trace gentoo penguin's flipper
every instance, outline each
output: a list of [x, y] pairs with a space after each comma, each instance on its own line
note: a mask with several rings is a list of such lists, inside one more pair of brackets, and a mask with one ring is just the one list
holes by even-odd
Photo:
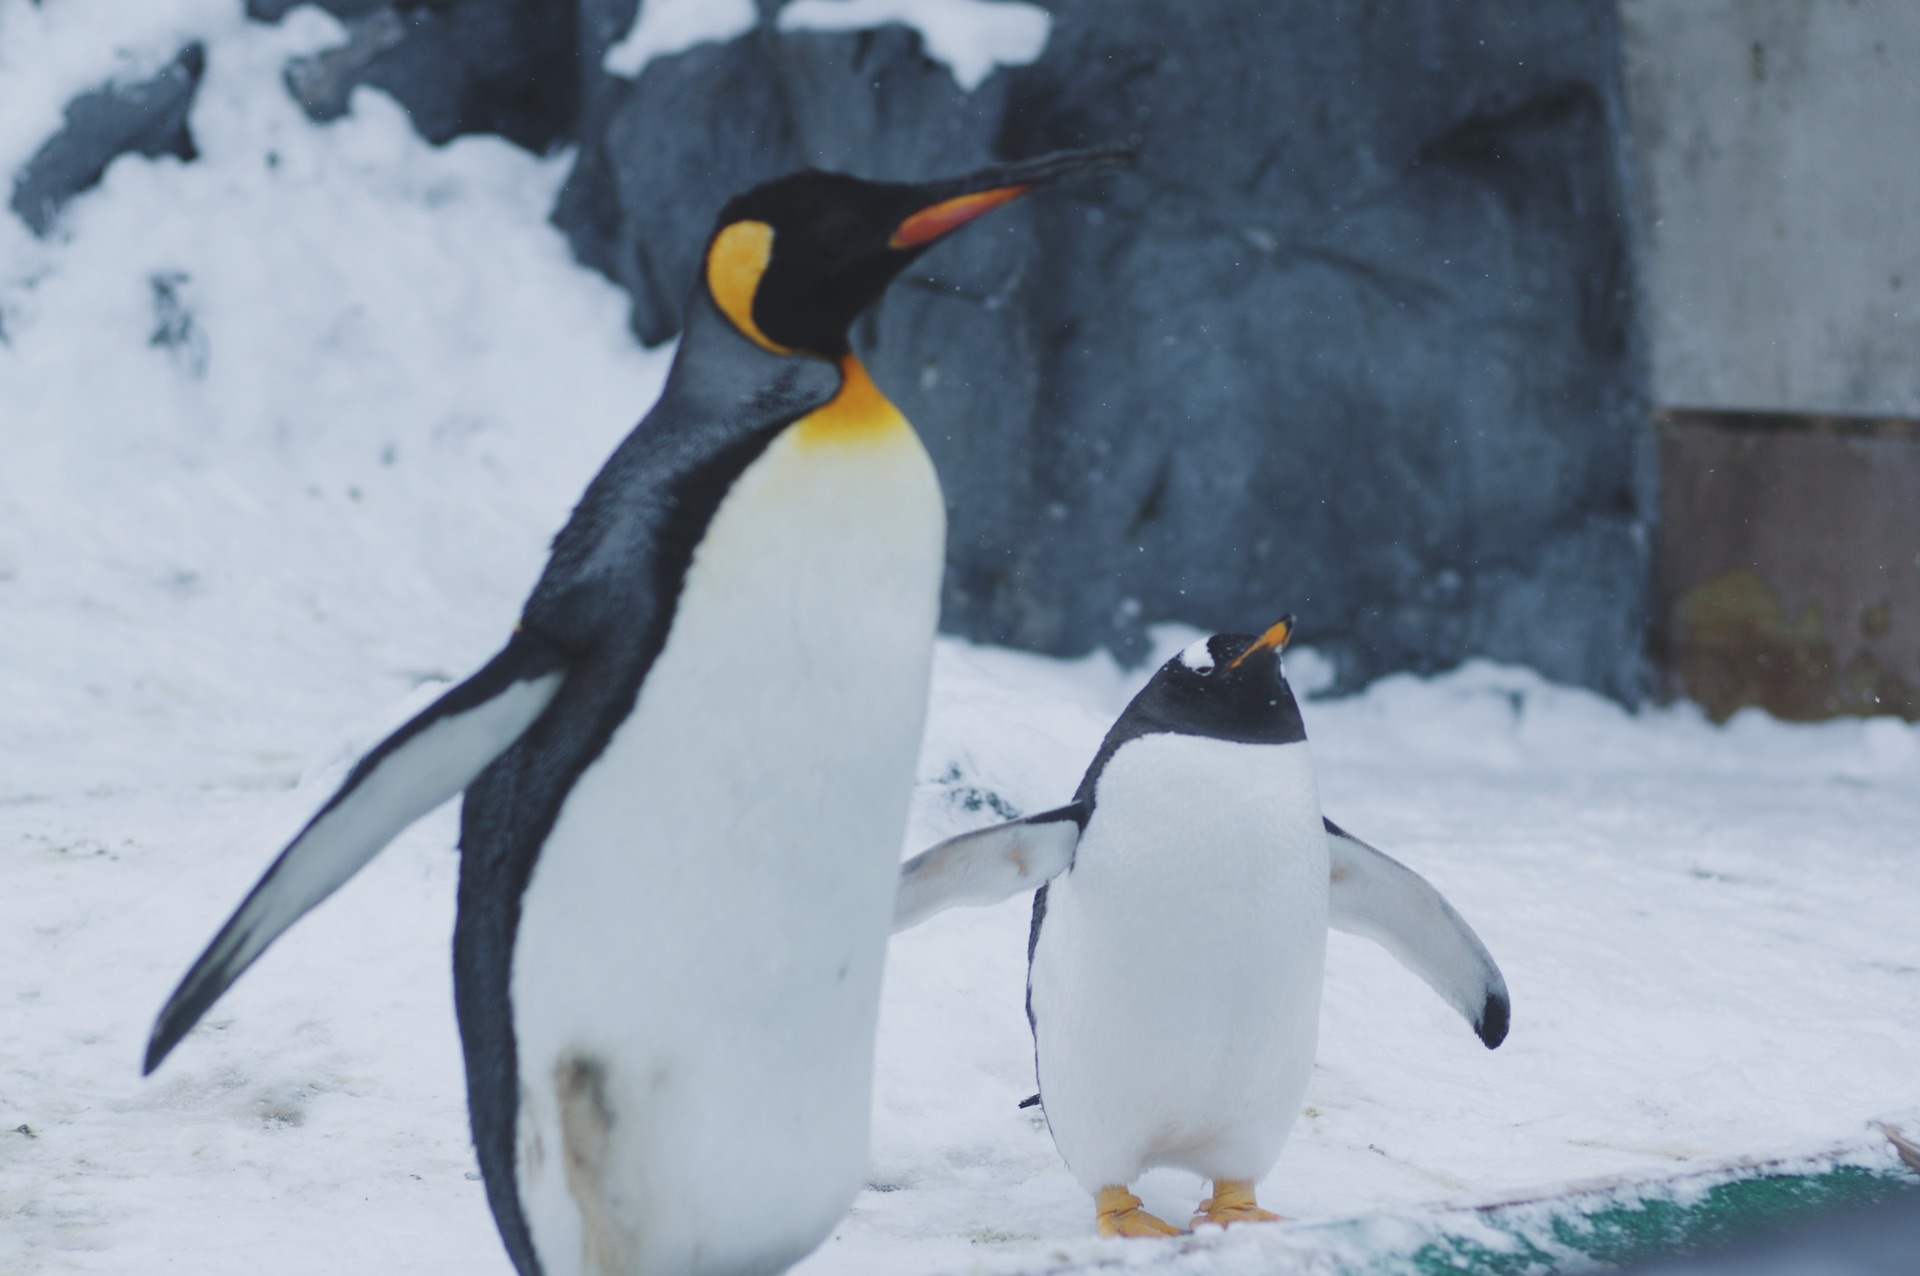
[[186, 975], [156, 1020], [143, 1067], [150, 1074], [213, 1003], [281, 933], [332, 893], [405, 827], [459, 792], [524, 732], [554, 697], [565, 670], [557, 647], [517, 631], [506, 647], [482, 669], [389, 736], [357, 764], [342, 785], [278, 857]]
[[1488, 1048], [1497, 1047], [1507, 1035], [1511, 1006], [1503, 975], [1471, 927], [1433, 886], [1408, 868], [1325, 819], [1331, 867], [1330, 926], [1376, 941], [1465, 1017]]
[[1024, 891], [1033, 890], [1070, 866], [1086, 815], [1084, 806], [1075, 804], [951, 838], [908, 860], [902, 867], [893, 925], [895, 934], [953, 906], [994, 904]]

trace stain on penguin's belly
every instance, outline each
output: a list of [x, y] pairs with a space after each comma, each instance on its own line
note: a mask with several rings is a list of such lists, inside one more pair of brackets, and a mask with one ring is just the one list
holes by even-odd
[[1032, 964], [1032, 996], [1041, 1090], [1050, 1126], [1064, 1159], [1089, 1189], [1131, 1182], [1148, 1167], [1167, 1164], [1217, 1178], [1259, 1178], [1279, 1155], [1309, 1080], [1316, 1043], [1328, 915], [1328, 857], [1307, 745], [1246, 745], [1175, 735], [1148, 735], [1123, 746], [1103, 771], [1092, 816], [1070, 873], [1054, 881]]
[[817, 1245], [851, 1202], [865, 1168], [874, 1025], [900, 847], [922, 725], [944, 545], [944, 507], [926, 453], [906, 425], [884, 437], [821, 445], [790, 429], [735, 483], [696, 553], [666, 642], [627, 721], [569, 794], [524, 896], [511, 980], [522, 1100], [516, 1147], [522, 1201], [546, 1276], [586, 1273], [753, 1273], [779, 1271]]

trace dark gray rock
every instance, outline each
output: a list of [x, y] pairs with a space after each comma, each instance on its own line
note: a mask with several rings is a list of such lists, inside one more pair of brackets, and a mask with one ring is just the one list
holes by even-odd
[[598, 70], [606, 52], [623, 39], [630, 30], [639, 11], [640, 0], [579, 0], [577, 8], [578, 37], [583, 66], [594, 69], [583, 77], [589, 87], [610, 82], [620, 83], [618, 77], [610, 77]]
[[162, 271], [149, 276], [154, 316], [154, 326], [149, 338], [149, 346], [167, 352], [184, 374], [195, 380], [203, 379], [207, 370], [210, 352], [207, 334], [197, 320], [192, 302], [192, 277], [181, 271]]
[[364, 14], [356, 14], [344, 19], [348, 35], [347, 42], [311, 55], [289, 59], [283, 76], [289, 91], [311, 119], [323, 123], [345, 115], [353, 89], [363, 83], [384, 55], [400, 46], [407, 38], [408, 26], [398, 13], [389, 8], [377, 7]]
[[[631, 324], [642, 341], [655, 345], [676, 334], [706, 230], [688, 234], [689, 226], [709, 227], [718, 210], [731, 195], [798, 165], [799, 152], [766, 51], [773, 36], [764, 32], [729, 43], [701, 45], [677, 57], [656, 61], [634, 83], [611, 79], [596, 101], [576, 164], [559, 198], [553, 221], [569, 234], [577, 257], [620, 283], [632, 299]], [[662, 121], [684, 121], [686, 128], [662, 127]]]
[[[712, 216], [733, 193], [804, 163], [908, 179], [1066, 146], [1138, 138], [1138, 171], [1019, 205], [930, 254], [856, 335], [877, 377], [916, 422], [940, 466], [954, 508], [944, 623], [952, 632], [1054, 652], [1143, 652], [1145, 625], [1174, 618], [1213, 628], [1260, 628], [1285, 609], [1300, 613], [1303, 639], [1335, 654], [1346, 686], [1395, 669], [1436, 670], [1475, 654], [1526, 662], [1553, 676], [1637, 699], [1647, 605], [1645, 400], [1629, 281], [1617, 35], [1611, 0], [1431, 5], [1418, 0], [1280, 9], [1252, 0], [1197, 6], [1056, 0], [1054, 34], [1041, 60], [963, 94], [907, 30], [782, 34], [770, 0], [754, 33], [653, 62], [636, 81], [605, 75], [599, 62], [633, 22], [638, 0], [325, 1], [349, 26], [347, 43], [289, 68], [289, 85], [317, 118], [339, 114], [355, 84], [377, 84], [404, 101], [427, 138], [490, 130], [537, 148], [576, 134], [581, 148], [554, 215], [580, 257], [629, 291], [635, 334], [653, 344], [674, 334]], [[287, 0], [249, 0], [256, 17], [277, 17]]]
[[109, 84], [78, 96], [66, 107], [63, 125], [15, 175], [9, 206], [37, 235], [46, 235], [61, 208], [76, 195], [98, 184], [111, 161], [129, 152], [150, 157], [172, 155], [190, 162], [197, 154], [186, 119], [205, 67], [205, 48], [196, 41], [187, 45], [152, 78], [132, 84]]
[[1044, 57], [964, 95], [903, 29], [847, 34], [757, 32], [651, 64], [635, 83], [600, 77], [577, 168], [555, 215], [581, 256], [629, 289], [636, 333], [654, 343], [672, 334], [712, 215], [732, 192], [803, 162], [909, 179], [1072, 145], [1139, 138], [1138, 171], [1017, 205], [932, 253], [859, 335], [875, 375], [928, 439], [954, 508], [943, 625], [951, 632], [1053, 652], [1144, 650], [1143, 625], [1165, 619], [1249, 630], [1296, 610], [1303, 639], [1336, 655], [1344, 684], [1491, 655], [1636, 700], [1648, 603], [1643, 385], [1629, 279], [1617, 35], [1610, 1], [1430, 5], [1419, 0], [1277, 9], [1254, 0], [1194, 6], [1060, 0]]
[[[365, 84], [387, 92], [407, 110], [418, 133], [437, 145], [463, 134], [495, 134], [538, 153], [569, 139], [581, 113], [581, 62], [577, 40], [578, 16], [574, 0], [317, 0], [347, 26], [345, 44], [289, 63], [287, 87], [312, 119], [325, 122], [344, 114], [353, 88]], [[248, 14], [257, 20], [276, 22], [300, 0], [248, 0]]]
[[[604, 52], [630, 28], [640, 0], [321, 0], [348, 28], [345, 44], [289, 66], [288, 85], [315, 118], [338, 116], [359, 83], [393, 93], [429, 140], [493, 131], [537, 151], [577, 136], [580, 152], [554, 215], [580, 257], [630, 292], [634, 332], [651, 344], [675, 333], [712, 217], [733, 193], [806, 163], [907, 180], [1072, 145], [1138, 139], [1138, 169], [1018, 204], [929, 254], [855, 334], [876, 377], [916, 423], [940, 467], [953, 512], [943, 623], [950, 632], [1064, 654], [1102, 645], [1134, 657], [1155, 620], [1252, 630], [1293, 609], [1305, 640], [1334, 654], [1347, 687], [1395, 669], [1434, 670], [1480, 654], [1637, 699], [1648, 604], [1646, 402], [1631, 298], [1617, 36], [1613, 0], [1274, 6], [1253, 0], [1178, 6], [1123, 0], [1053, 0], [1054, 32], [1042, 59], [963, 93], [907, 29], [779, 33], [771, 0], [751, 34], [655, 61], [634, 81], [601, 72]], [[151, 82], [90, 92], [16, 179], [12, 205], [38, 232], [120, 152], [194, 154], [184, 120], [203, 62], [195, 44]], [[248, 0], [253, 17], [277, 21], [292, 0]]]

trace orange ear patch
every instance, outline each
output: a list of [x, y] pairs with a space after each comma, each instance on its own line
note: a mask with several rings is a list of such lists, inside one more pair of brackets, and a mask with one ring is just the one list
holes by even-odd
[[1032, 187], [1020, 185], [960, 196], [934, 205], [914, 214], [901, 223], [889, 240], [889, 246], [895, 249], [906, 249], [929, 243], [973, 220], [1026, 194]]
[[715, 237], [707, 258], [706, 271], [709, 290], [716, 304], [739, 331], [769, 352], [784, 355], [792, 353], [790, 349], [773, 342], [760, 331], [753, 319], [753, 301], [771, 258], [774, 236], [774, 229], [763, 221], [741, 221], [726, 226]]

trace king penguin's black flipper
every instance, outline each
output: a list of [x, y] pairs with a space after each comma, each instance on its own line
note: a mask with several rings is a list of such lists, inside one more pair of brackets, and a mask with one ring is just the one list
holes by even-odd
[[503, 650], [483, 668], [389, 736], [357, 764], [337, 792], [286, 847], [192, 967], [159, 1014], [149, 1044], [143, 1070], [150, 1074], [207, 1010], [279, 935], [332, 893], [408, 825], [459, 792], [533, 723], [558, 691], [566, 666], [557, 647], [518, 631]]
[[1325, 820], [1331, 864], [1330, 926], [1376, 941], [1462, 1014], [1488, 1048], [1498, 1047], [1508, 1032], [1511, 999], [1499, 967], [1473, 930], [1437, 889], [1412, 870]]
[[902, 866], [893, 924], [894, 934], [911, 927], [939, 912], [958, 905], [989, 905], [1040, 886], [1070, 866], [1088, 811], [1082, 804], [1075, 804], [951, 838], [914, 857]]

